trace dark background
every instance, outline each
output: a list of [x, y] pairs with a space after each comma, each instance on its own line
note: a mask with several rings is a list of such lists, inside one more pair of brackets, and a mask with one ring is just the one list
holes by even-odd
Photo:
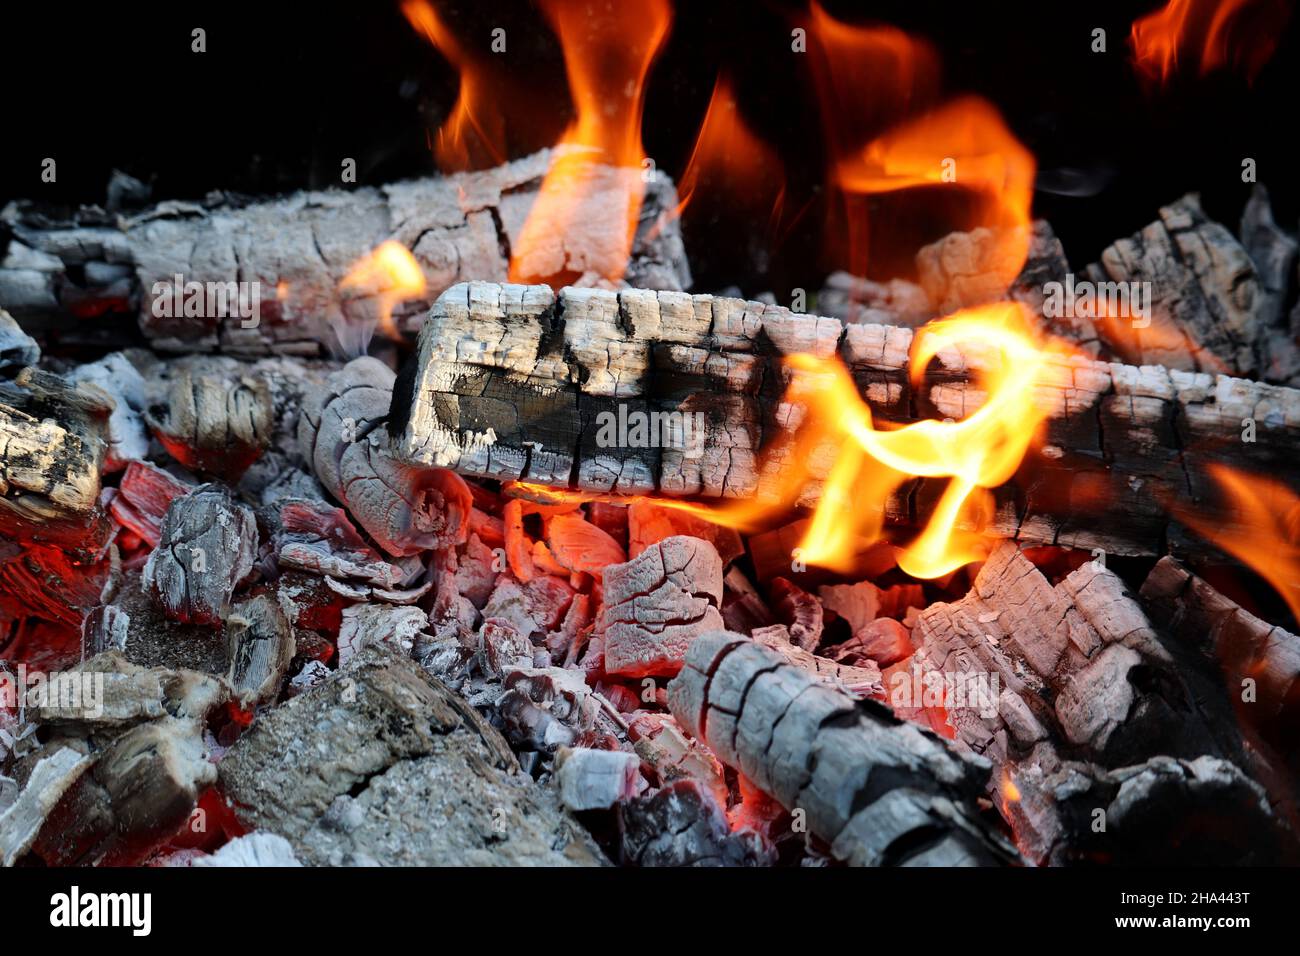
[[[333, 3], [45, 4], [23, 11], [7, 8], [0, 34], [0, 69], [6, 75], [0, 160], [0, 200], [18, 197], [65, 203], [100, 202], [114, 166], [152, 183], [154, 199], [197, 198], [215, 188], [256, 195], [338, 184], [341, 157], [356, 157], [360, 184], [375, 184], [434, 171], [428, 141], [455, 100], [457, 74], [407, 23], [394, 0]], [[1039, 190], [1034, 212], [1051, 220], [1076, 268], [1092, 260], [1105, 245], [1151, 221], [1159, 204], [1198, 189], [1210, 214], [1234, 227], [1247, 191], [1240, 178], [1242, 157], [1254, 157], [1284, 226], [1295, 228], [1300, 207], [1292, 142], [1298, 89], [1294, 18], [1274, 57], [1250, 88], [1239, 76], [1187, 77], [1156, 97], [1147, 95], [1128, 63], [1128, 26], [1162, 2], [827, 2], [826, 9], [841, 19], [888, 22], [931, 39], [943, 59], [945, 92], [978, 92], [994, 102], [1038, 160], [1042, 184], [1060, 180], [1063, 170], [1084, 183], [1083, 196]], [[720, 67], [733, 74], [744, 118], [781, 153], [790, 179], [788, 206], [804, 212], [766, 257], [756, 260], [746, 245], [722, 240], [726, 210], [688, 210], [684, 228], [698, 290], [818, 288], [825, 272], [839, 264], [820, 242], [825, 214], [822, 128], [805, 58], [790, 55], [790, 29], [803, 4], [773, 0], [678, 0], [669, 44], [652, 70], [643, 133], [647, 153], [676, 177], [686, 163]], [[438, 0], [436, 5], [466, 43], [486, 43], [493, 26], [507, 29], [510, 71], [551, 108], [556, 137], [568, 116], [561, 50], [538, 10], [528, 2]], [[58, 183], [40, 183], [40, 161], [48, 155], [58, 159]], [[208, 53], [190, 53], [190, 30], [206, 28]], [[1108, 53], [1090, 53], [1091, 30], [1107, 29]]]

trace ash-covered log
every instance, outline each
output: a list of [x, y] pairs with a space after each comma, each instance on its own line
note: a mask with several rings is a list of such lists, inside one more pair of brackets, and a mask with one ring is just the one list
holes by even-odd
[[[784, 463], [779, 455], [764, 463], [759, 449], [791, 440], [792, 411], [779, 401], [784, 382], [778, 359], [794, 351], [841, 357], [882, 423], [964, 417], [984, 402], [972, 375], [982, 360], [973, 353], [945, 349], [914, 388], [907, 371], [913, 332], [901, 327], [850, 325], [757, 302], [682, 293], [583, 289], [470, 283], [448, 289], [428, 315], [414, 360], [397, 379], [389, 423], [396, 457], [413, 464], [448, 467], [464, 474], [605, 492], [740, 497], [771, 493]], [[1219, 461], [1262, 473], [1282, 471], [1300, 450], [1300, 391], [1222, 376], [1074, 359], [1053, 359], [1038, 397], [1052, 408], [1043, 447], [1029, 454], [1014, 481], [997, 490], [992, 532], [1010, 538], [1132, 555], [1163, 554], [1171, 540], [1179, 548], [1200, 547], [1168, 516], [1168, 502], [1194, 501], [1206, 520], [1215, 520], [1213, 489], [1206, 465]], [[921, 525], [946, 481], [926, 478], [906, 485], [885, 505], [888, 519], [904, 525]], [[639, 440], [616, 430], [636, 420], [690, 426], [685, 441]], [[817, 499], [816, 486], [806, 488], [803, 504]]]
[[1017, 853], [982, 819], [976, 802], [990, 771], [986, 761], [951, 752], [937, 737], [897, 718], [876, 702], [855, 700], [822, 684], [817, 677], [746, 637], [717, 631], [697, 639], [688, 651], [684, 668], [668, 687], [669, 703], [674, 716], [723, 760], [790, 811], [804, 813], [809, 831], [829, 845], [834, 856], [852, 865], [993, 865], [1014, 861]]
[[[511, 254], [554, 155], [549, 150], [492, 169], [350, 190], [313, 191], [255, 203], [216, 192], [201, 202], [168, 201], [127, 216], [89, 206], [71, 217], [46, 213], [34, 202], [7, 206], [2, 222], [13, 237], [0, 252], [0, 304], [20, 319], [36, 321], [68, 313], [135, 312], [145, 335], [158, 350], [219, 350], [234, 354], [286, 353], [312, 355], [337, 349], [355, 355], [377, 323], [385, 289], [340, 288], [353, 265], [385, 241], [393, 240], [409, 250], [423, 273], [428, 292], [401, 304], [398, 317], [420, 315], [440, 292], [460, 280], [507, 278]], [[653, 288], [689, 288], [690, 278], [676, 217], [677, 195], [668, 177], [659, 175], [648, 181], [627, 281]], [[226, 309], [185, 307], [188, 283], [199, 283], [205, 295], [211, 283], [226, 299]], [[555, 259], [529, 265], [554, 269], [556, 275], [580, 275], [585, 270], [559, 250]], [[581, 250], [581, 221], [564, 245]], [[627, 212], [620, 204], [608, 214], [622, 223]], [[258, 283], [258, 306], [253, 311], [251, 283]]]
[[194, 471], [236, 481], [263, 452], [271, 439], [272, 411], [270, 392], [266, 382], [250, 376], [229, 377], [210, 371], [184, 369], [172, 378], [163, 403], [148, 413], [146, 420], [156, 437], [177, 461]]

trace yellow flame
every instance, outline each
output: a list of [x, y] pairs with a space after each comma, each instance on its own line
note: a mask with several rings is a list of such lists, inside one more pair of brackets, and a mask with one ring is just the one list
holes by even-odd
[[396, 240], [387, 240], [357, 261], [339, 284], [340, 290], [352, 289], [363, 295], [376, 297], [379, 327], [386, 336], [399, 340], [400, 335], [391, 318], [394, 306], [401, 302], [426, 295], [427, 285], [422, 269], [410, 251]]
[[[975, 385], [986, 397], [980, 409], [960, 420], [923, 420], [900, 428], [878, 427], [846, 368], [838, 360], [799, 354], [785, 358], [793, 375], [784, 401], [804, 406], [808, 412], [791, 448], [783, 449], [778, 468], [764, 470], [776, 475], [777, 486], [760, 495], [716, 504], [655, 498], [656, 505], [678, 508], [719, 524], [748, 531], [792, 506], [812, 479], [814, 451], [830, 443], [836, 453], [800, 547], [800, 558], [808, 564], [849, 572], [862, 548], [884, 537], [886, 499], [912, 477], [949, 478], [949, 483], [922, 532], [899, 553], [899, 567], [917, 578], [935, 578], [987, 556], [993, 543], [983, 532], [993, 514], [990, 490], [1013, 477], [1049, 412], [1036, 398], [1037, 386], [1050, 379], [1049, 364], [1070, 352], [1062, 342], [1037, 343], [1022, 305], [1000, 302], [965, 310], [923, 328], [915, 341], [909, 370], [913, 381], [920, 382], [930, 361], [945, 350], [958, 348], [981, 365]], [[628, 500], [521, 484], [515, 490], [547, 501]]]

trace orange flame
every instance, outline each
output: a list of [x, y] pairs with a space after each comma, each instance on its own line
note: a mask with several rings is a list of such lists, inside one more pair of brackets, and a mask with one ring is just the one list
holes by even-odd
[[1202, 76], [1223, 68], [1237, 68], [1251, 83], [1276, 50], [1278, 38], [1290, 15], [1290, 4], [1285, 0], [1171, 0], [1162, 8], [1133, 22], [1129, 40], [1135, 69], [1149, 81], [1166, 84], [1180, 67], [1180, 58], [1189, 61]]
[[681, 215], [697, 196], [702, 181], [710, 184], [710, 195], [731, 206], [739, 202], [746, 207], [763, 207], [770, 211], [772, 225], [780, 218], [785, 182], [782, 164], [774, 150], [761, 140], [749, 129], [740, 113], [730, 80], [719, 75], [687, 166], [677, 183], [680, 200], [676, 214]]
[[844, 367], [805, 356], [794, 357], [793, 367], [831, 375], [830, 387], [811, 396], [816, 421], [829, 420], [845, 439], [801, 547], [803, 560], [830, 568], [846, 568], [862, 537], [880, 537], [885, 498], [911, 476], [951, 478], [925, 529], [899, 554], [899, 567], [917, 578], [935, 578], [987, 556], [990, 544], [980, 532], [991, 516], [992, 500], [988, 490], [1008, 481], [1018, 469], [1048, 411], [1035, 400], [1035, 387], [1045, 378], [1050, 355], [1065, 355], [1064, 345], [1037, 345], [1028, 329], [1022, 307], [1014, 303], [999, 303], [958, 312], [920, 330], [911, 359], [911, 377], [919, 383], [930, 360], [942, 351], [961, 346], [991, 349], [994, 360], [979, 374], [979, 385], [987, 400], [976, 412], [959, 421], [924, 420], [892, 431], [874, 428], [870, 411]]
[[891, 126], [933, 105], [939, 96], [940, 64], [936, 51], [927, 42], [889, 25], [852, 25], [832, 18], [816, 3], [812, 4], [807, 22], [809, 59], [831, 166], [830, 180], [837, 188], [827, 221], [827, 239], [836, 268], [846, 268], [858, 275], [865, 275], [869, 248], [869, 226], [862, 197], [844, 189], [834, 182], [835, 167]]
[[956, 229], [991, 227], [999, 238], [995, 267], [1008, 286], [1019, 273], [1028, 254], [1035, 161], [1031, 153], [1013, 136], [994, 107], [976, 96], [958, 98], [939, 108], [904, 123], [877, 138], [859, 152], [838, 162], [835, 181], [846, 192], [872, 195], [928, 186], [954, 189], [965, 195], [966, 215], [947, 224]]
[[[851, 570], [860, 549], [884, 536], [884, 504], [890, 495], [915, 476], [951, 479], [922, 533], [900, 552], [897, 565], [916, 578], [936, 578], [988, 555], [992, 542], [981, 533], [992, 514], [990, 490], [1012, 478], [1049, 411], [1036, 400], [1036, 387], [1048, 379], [1051, 358], [1070, 354], [1067, 345], [1053, 341], [1039, 345], [1030, 329], [1024, 307], [1016, 303], [998, 303], [965, 310], [926, 326], [917, 336], [911, 358], [911, 378], [920, 382], [930, 361], [941, 352], [960, 346], [981, 365], [977, 386], [986, 397], [981, 408], [960, 421], [923, 420], [900, 428], [876, 428], [871, 412], [845, 367], [837, 360], [801, 354], [786, 357], [786, 366], [794, 373], [784, 401], [805, 407], [808, 413], [791, 449], [768, 472], [779, 484], [767, 493], [717, 504], [654, 498], [656, 505], [677, 508], [722, 525], [748, 531], [794, 504], [814, 476], [813, 465], [817, 449], [832, 446], [835, 457], [799, 549], [801, 561], [837, 570]], [[519, 492], [553, 502], [593, 500], [603, 497], [518, 484]]]
[[1300, 622], [1300, 495], [1281, 482], [1244, 473], [1222, 464], [1208, 466], [1209, 473], [1228, 498], [1234, 512], [1234, 520], [1229, 523], [1210, 521], [1186, 509], [1179, 509], [1179, 518], [1202, 536], [1255, 571], [1271, 585], [1285, 601], [1295, 619]]
[[426, 295], [427, 285], [422, 269], [410, 251], [396, 240], [387, 240], [357, 261], [339, 284], [339, 290], [356, 290], [357, 296], [375, 296], [378, 325], [384, 335], [395, 340], [401, 337], [392, 319], [393, 307], [401, 302]]
[[561, 285], [585, 279], [620, 280], [626, 270], [645, 187], [640, 130], [646, 80], [651, 64], [669, 32], [672, 10], [667, 0], [630, 0], [603, 6], [594, 16], [591, 4], [560, 0], [543, 0], [543, 9], [561, 40], [576, 117], [562, 138], [552, 163], [515, 246], [510, 268], [511, 281]]
[[420, 33], [454, 66], [461, 78], [458, 96], [451, 112], [437, 134], [434, 151], [440, 170], [451, 172], [502, 164], [506, 161], [504, 119], [500, 111], [501, 98], [492, 96], [487, 88], [485, 68], [478, 60], [467, 55], [427, 0], [405, 0], [400, 9], [415, 30]]

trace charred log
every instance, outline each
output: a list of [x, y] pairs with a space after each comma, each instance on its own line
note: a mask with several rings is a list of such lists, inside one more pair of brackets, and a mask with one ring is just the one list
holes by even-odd
[[[448, 467], [465, 474], [606, 492], [738, 497], [772, 494], [783, 463], [779, 452], [764, 464], [758, 450], [785, 447], [793, 432], [792, 416], [779, 413], [780, 355], [797, 350], [842, 358], [880, 420], [893, 423], [967, 415], [984, 401], [972, 379], [980, 357], [955, 351], [940, 353], [918, 388], [907, 377], [911, 329], [839, 323], [755, 302], [663, 292], [565, 289], [556, 298], [548, 288], [470, 283], [444, 293], [425, 322], [416, 359], [397, 384], [389, 425], [397, 457], [413, 465]], [[1170, 540], [1178, 550], [1205, 549], [1168, 516], [1167, 501], [1193, 501], [1214, 521], [1215, 495], [1205, 466], [1221, 460], [1258, 472], [1277, 472], [1300, 451], [1300, 391], [1207, 374], [1074, 359], [1056, 361], [1038, 396], [1052, 408], [1044, 445], [1027, 457], [1015, 479], [997, 491], [992, 534], [1126, 555], [1162, 553]], [[632, 415], [674, 415], [682, 423], [698, 412], [703, 421], [698, 445], [672, 448], [672, 442], [608, 442], [601, 432]], [[944, 482], [923, 478], [907, 485], [886, 504], [886, 516], [893, 524], [922, 525]], [[819, 490], [810, 485], [802, 501], [815, 502]], [[1255, 441], [1240, 440], [1248, 427]]]
[[686, 666], [668, 687], [671, 712], [698, 738], [707, 742], [722, 761], [735, 768], [789, 810], [804, 810], [809, 831], [827, 843], [835, 856], [853, 865], [991, 865], [1014, 860], [1017, 854], [982, 821], [975, 803], [988, 775], [988, 763], [950, 752], [936, 737], [899, 720], [875, 702], [859, 701], [826, 687], [810, 673], [786, 663], [782, 657], [739, 635], [717, 632], [697, 639], [686, 656]]

